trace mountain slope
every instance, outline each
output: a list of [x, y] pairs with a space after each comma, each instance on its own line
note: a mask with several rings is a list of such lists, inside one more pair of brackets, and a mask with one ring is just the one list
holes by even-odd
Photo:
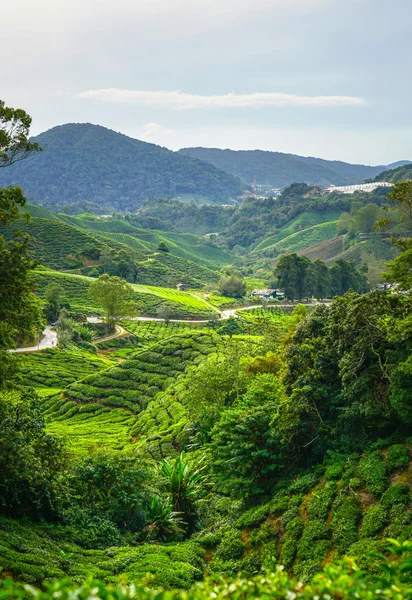
[[105, 212], [112, 210], [134, 210], [149, 198], [187, 195], [213, 202], [227, 203], [242, 192], [242, 186], [239, 180], [209, 164], [201, 162], [196, 159], [178, 154], [165, 148], [131, 138], [100, 126], [89, 124], [66, 124], [49, 130], [34, 138], [43, 148], [43, 152], [34, 155], [22, 162], [17, 163], [0, 174], [0, 186], [19, 184], [31, 200], [53, 209], [69, 204], [78, 203], [85, 208], [85, 203], [93, 203], [93, 209]]
[[195, 148], [184, 148], [179, 151], [181, 154], [202, 160], [237, 176], [246, 183], [250, 184], [255, 176], [259, 185], [270, 185], [276, 188], [284, 187], [296, 181], [302, 181], [323, 186], [361, 183], [367, 178], [374, 177], [386, 167], [379, 166], [369, 166], [346, 163], [341, 161], [330, 161], [318, 158], [306, 157], [290, 154], [258, 150], [236, 151], [228, 149], [204, 148], [199, 147]]
[[382, 181], [395, 183], [400, 181], [404, 181], [412, 179], [412, 164], [406, 164], [394, 169], [387, 170], [382, 172], [375, 177], [374, 181]]

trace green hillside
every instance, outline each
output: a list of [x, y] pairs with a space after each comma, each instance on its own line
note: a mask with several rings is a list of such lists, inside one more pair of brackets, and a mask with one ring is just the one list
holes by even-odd
[[[3, 229], [7, 237], [11, 238], [15, 232], [21, 231], [30, 235], [29, 246], [36, 258], [47, 267], [60, 270], [70, 270], [87, 275], [95, 275], [117, 267], [102, 262], [104, 257], [112, 256], [114, 260], [119, 252], [126, 253], [126, 259], [132, 268], [126, 273], [113, 273], [144, 284], [156, 284], [174, 287], [181, 282], [190, 287], [198, 287], [218, 281], [217, 268], [226, 265], [230, 262], [230, 254], [211, 244], [204, 243], [199, 237], [189, 234], [169, 234], [160, 232], [137, 229], [124, 220], [105, 220], [90, 216], [79, 219], [54, 214], [42, 208], [29, 205], [28, 210], [33, 215], [29, 221], [23, 218], [17, 220]], [[170, 252], [158, 252], [158, 247], [162, 241]]]
[[89, 207], [100, 213], [110, 212], [114, 210], [133, 211], [145, 201], [150, 198], [186, 195], [193, 198], [199, 197], [211, 202], [227, 203], [242, 193], [242, 185], [237, 178], [207, 163], [175, 153], [163, 147], [137, 140], [97, 125], [72, 123], [55, 127], [37, 136], [34, 140], [44, 147], [44, 151], [12, 166], [0, 173], [0, 186], [19, 183], [31, 200], [53, 210], [69, 205], [77, 212], [83, 212]]
[[387, 170], [380, 173], [374, 178], [374, 181], [383, 181], [395, 183], [398, 182], [410, 180], [412, 179], [412, 164], [406, 164], [394, 169]]

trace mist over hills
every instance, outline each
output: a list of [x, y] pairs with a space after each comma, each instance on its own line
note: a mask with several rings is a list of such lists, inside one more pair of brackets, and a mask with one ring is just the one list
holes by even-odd
[[181, 197], [187, 194], [196, 199], [209, 202], [226, 203], [241, 194], [243, 187], [239, 179], [211, 165], [156, 145], [134, 139], [101, 126], [89, 124], [65, 124], [51, 129], [33, 138], [43, 147], [43, 152], [33, 155], [25, 161], [16, 164], [0, 173], [0, 185], [19, 184], [30, 200], [53, 209], [60, 208], [66, 204], [81, 203], [79, 208], [99, 211], [120, 210], [125, 212], [135, 210], [146, 200], [152, 197]]
[[195, 148], [182, 148], [178, 153], [205, 161], [238, 177], [247, 184], [251, 184], [255, 176], [258, 184], [282, 188], [296, 182], [302, 182], [315, 184], [326, 187], [332, 185], [349, 185], [363, 182], [365, 179], [375, 177], [382, 171], [408, 163], [408, 161], [399, 161], [391, 165], [381, 166], [371, 166], [352, 164], [341, 161], [331, 161], [319, 158], [301, 156], [277, 152], [254, 150], [237, 151], [226, 149], [195, 147]]

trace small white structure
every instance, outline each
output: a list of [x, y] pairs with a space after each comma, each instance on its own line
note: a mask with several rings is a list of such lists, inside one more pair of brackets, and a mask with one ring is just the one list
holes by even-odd
[[281, 290], [273, 289], [255, 289], [249, 294], [253, 297], [256, 297], [260, 298], [269, 299], [277, 298], [279, 296], [283, 296], [283, 294]]

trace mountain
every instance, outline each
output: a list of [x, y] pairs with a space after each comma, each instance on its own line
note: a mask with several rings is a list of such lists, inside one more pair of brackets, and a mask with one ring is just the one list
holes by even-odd
[[137, 140], [100, 126], [89, 124], [67, 124], [48, 130], [33, 139], [42, 146], [44, 151], [1, 171], [0, 186], [19, 184], [31, 201], [55, 209], [68, 204], [77, 205], [81, 211], [92, 208], [96, 213], [116, 210], [133, 211], [148, 198], [177, 196], [218, 203], [227, 203], [242, 192], [242, 185], [239, 179], [211, 165], [194, 158], [173, 152], [163, 147]]
[[366, 179], [374, 177], [387, 167], [383, 166], [369, 166], [347, 163], [340, 161], [330, 161], [318, 158], [306, 157], [290, 154], [258, 150], [234, 151], [235, 150], [198, 147], [194, 148], [184, 148], [179, 151], [180, 154], [205, 161], [238, 177], [247, 184], [251, 184], [256, 176], [257, 185], [271, 186], [275, 188], [282, 188], [294, 182], [303, 182], [315, 184], [326, 187], [332, 185], [346, 185], [360, 183]]
[[396, 183], [394, 182], [404, 181], [412, 179], [412, 164], [404, 164], [396, 168], [384, 171], [379, 174], [375, 177], [374, 181], [382, 181]]

